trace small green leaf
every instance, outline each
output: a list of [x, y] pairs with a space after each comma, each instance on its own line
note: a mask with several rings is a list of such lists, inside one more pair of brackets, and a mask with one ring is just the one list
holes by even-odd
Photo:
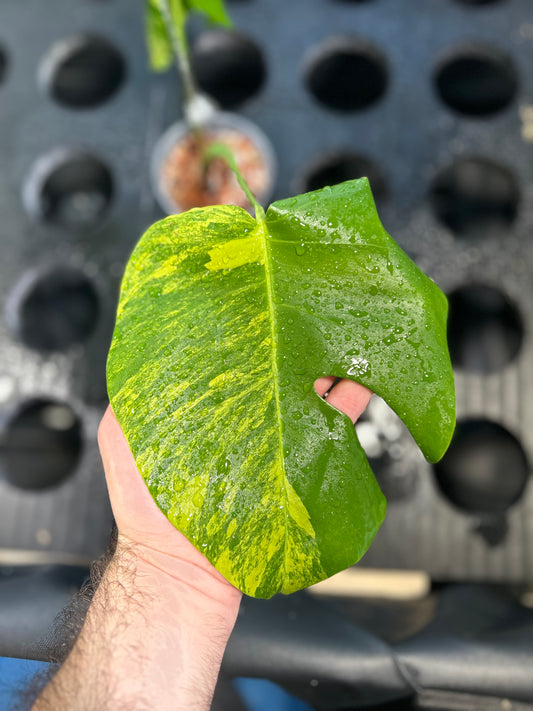
[[230, 27], [231, 23], [225, 8], [223, 0], [184, 0], [184, 4], [189, 10], [193, 10], [201, 12], [206, 15], [209, 20], [214, 23]]
[[164, 19], [160, 9], [159, 0], [146, 0], [146, 39], [151, 69], [160, 72], [169, 68], [172, 64], [174, 57], [172, 43], [168, 33]]
[[[161, 0], [146, 0], [146, 39], [151, 68], [155, 71], [166, 71], [174, 61], [174, 53], [172, 40], [162, 10]], [[211, 22], [227, 26], [231, 24], [222, 0], [168, 0], [168, 9], [178, 39], [184, 37], [186, 19], [190, 11], [197, 11], [205, 14]]]
[[367, 550], [385, 515], [385, 502], [349, 419], [315, 394], [313, 381], [324, 374], [352, 378], [382, 396], [404, 421], [431, 462], [443, 455], [454, 428], [454, 385], [446, 343], [446, 299], [434, 283], [419, 270], [385, 232], [376, 213], [367, 180], [359, 180], [272, 204], [264, 222], [257, 222], [243, 210], [229, 205], [198, 209], [158, 222], [142, 237], [127, 266], [108, 363], [108, 386], [111, 403], [142, 475], [161, 510], [228, 579], [247, 594], [263, 598], [304, 588], [356, 562]]

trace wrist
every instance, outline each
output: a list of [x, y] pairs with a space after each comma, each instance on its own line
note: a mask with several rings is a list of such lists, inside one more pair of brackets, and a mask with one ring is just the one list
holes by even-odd
[[[130, 654], [124, 654], [122, 660], [117, 660], [116, 669], [121, 679], [136, 678], [141, 681], [140, 688], [152, 698], [152, 707], [160, 709], [174, 709], [177, 697], [186, 709], [208, 709], [227, 642], [235, 623], [242, 595], [219, 574], [196, 549], [185, 547], [186, 555], [174, 555], [130, 540], [119, 534], [116, 551], [110, 564], [103, 594], [119, 589], [118, 616], [130, 625], [138, 658], [132, 660]], [[129, 634], [125, 631], [122, 645], [125, 651]], [[133, 693], [133, 698], [138, 698], [139, 692]]]
[[34, 707], [37, 711], [87, 708], [72, 701], [91, 698], [93, 706], [103, 710], [114, 709], [156, 708], [162, 711], [185, 708], [189, 711], [208, 711], [223, 654], [237, 615], [241, 594], [219, 575], [191, 545], [183, 546], [184, 556], [177, 556], [134, 542], [119, 534], [116, 549], [96, 591], [79, 638], [64, 665]]
[[148, 594], [157, 598], [163, 612], [184, 621], [178, 614], [175, 606], [178, 601], [194, 605], [198, 610], [210, 615], [220, 615], [220, 626], [227, 626], [232, 630], [243, 594], [232, 585], [183, 537], [184, 545], [173, 553], [131, 539], [119, 533], [115, 552], [109, 566], [109, 575], [121, 579], [128, 588], [128, 593], [141, 596]]

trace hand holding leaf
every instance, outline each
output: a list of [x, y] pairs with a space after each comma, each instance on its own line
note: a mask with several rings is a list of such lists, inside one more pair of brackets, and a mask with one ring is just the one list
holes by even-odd
[[349, 419], [317, 396], [312, 385], [317, 377], [328, 375], [353, 379], [383, 397], [402, 418], [430, 462], [443, 455], [454, 427], [453, 377], [446, 346], [446, 298], [387, 235], [379, 222], [367, 181], [363, 179], [272, 204], [264, 221], [257, 222], [243, 210], [228, 205], [194, 210], [155, 224], [138, 243], [126, 270], [108, 367], [110, 402], [121, 425], [139, 469], [159, 507], [228, 580], [248, 594], [264, 597], [305, 587], [356, 562], [367, 549], [384, 516], [385, 503]]

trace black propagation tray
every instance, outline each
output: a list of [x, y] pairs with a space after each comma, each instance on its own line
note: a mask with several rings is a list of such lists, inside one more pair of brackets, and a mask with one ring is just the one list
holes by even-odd
[[[312, 0], [235, 0], [228, 5], [237, 29], [235, 34], [209, 29], [198, 19], [192, 23], [193, 54], [201, 85], [224, 105], [255, 122], [271, 139], [278, 166], [274, 199], [363, 174], [369, 175], [384, 223], [394, 237], [451, 298], [450, 339], [456, 372], [459, 429], [449, 454], [438, 468], [426, 464], [398, 419], [377, 399], [358, 429], [389, 502], [388, 516], [362, 565], [423, 570], [439, 581], [462, 580], [522, 583], [533, 580], [533, 489], [529, 483], [533, 448], [533, 18], [530, 0]], [[105, 364], [120, 279], [127, 258], [143, 229], [160, 216], [149, 180], [150, 155], [157, 137], [180, 116], [179, 84], [173, 71], [161, 76], [149, 75], [143, 37], [143, 1], [125, 0], [1, 0], [0, 11], [0, 431], [0, 564], [56, 561], [86, 563], [104, 549], [112, 519], [96, 443], [97, 425], [106, 405]]]

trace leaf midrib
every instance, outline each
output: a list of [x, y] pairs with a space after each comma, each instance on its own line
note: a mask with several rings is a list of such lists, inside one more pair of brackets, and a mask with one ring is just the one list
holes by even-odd
[[258, 225], [264, 258], [265, 271], [271, 338], [272, 370], [274, 377], [274, 392], [277, 420], [279, 454], [281, 467], [280, 470], [283, 476], [283, 489], [285, 501], [284, 514], [283, 574], [282, 589], [284, 585], [287, 571], [287, 548], [288, 528], [287, 524], [288, 506], [288, 495], [285, 480], [284, 454], [282, 433], [281, 428], [282, 416], [280, 404], [278, 358], [278, 349], [275, 325], [277, 321], [275, 314], [275, 305], [272, 297], [273, 291], [273, 282], [270, 258], [271, 255], [268, 243], [268, 230], [266, 222], [259, 221]]
[[267, 229], [265, 223], [258, 223], [258, 228], [260, 232], [262, 248], [264, 256], [265, 275], [268, 303], [269, 317], [271, 336], [272, 371], [274, 375], [274, 392], [276, 408], [276, 412], [278, 420], [278, 438], [282, 463], [283, 463], [283, 445], [281, 429], [279, 425], [281, 421], [281, 413], [279, 387], [279, 374], [277, 358], [278, 352], [275, 324], [277, 320], [275, 314], [275, 308], [272, 296], [273, 290], [273, 281], [270, 260], [271, 256], [267, 241]]

